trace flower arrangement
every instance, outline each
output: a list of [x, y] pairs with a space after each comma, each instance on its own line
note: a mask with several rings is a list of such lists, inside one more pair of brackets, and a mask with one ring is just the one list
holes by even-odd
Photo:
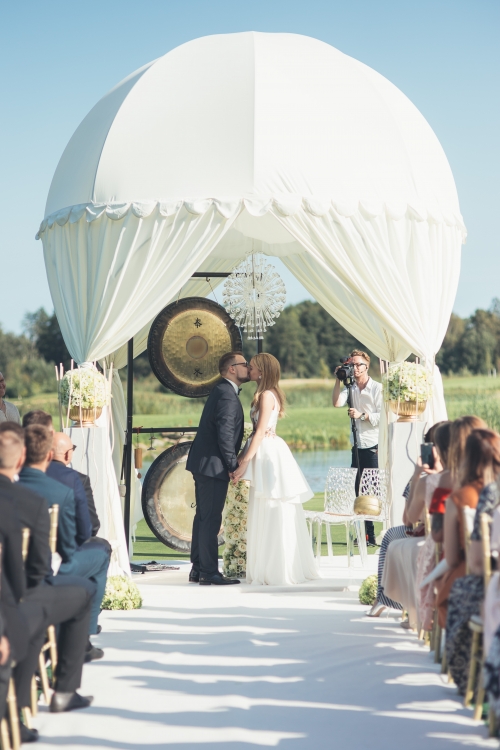
[[361, 585], [359, 592], [359, 600], [361, 604], [370, 605], [370, 606], [374, 604], [376, 600], [377, 596], [378, 580], [377, 575], [371, 575], [364, 580]]
[[142, 598], [136, 584], [128, 578], [124, 576], [110, 576], [107, 580], [105, 592], [101, 605], [102, 609], [111, 610], [125, 610], [138, 609], [142, 607]]
[[[227, 494], [223, 520], [225, 544], [223, 556], [223, 572], [226, 577], [246, 577], [246, 557], [247, 523], [249, 488], [249, 483], [243, 479], [236, 484], [230, 483]], [[244, 438], [245, 442], [252, 432], [252, 425], [245, 422]]]
[[432, 375], [423, 365], [407, 361], [391, 365], [387, 373], [383, 376], [384, 388], [384, 396], [386, 401], [410, 402], [426, 402], [432, 397]]
[[100, 409], [108, 403], [109, 397], [109, 386], [104, 376], [97, 369], [93, 368], [80, 368], [67, 371], [61, 381], [60, 388], [61, 403], [66, 407], [76, 407], [87, 410]]

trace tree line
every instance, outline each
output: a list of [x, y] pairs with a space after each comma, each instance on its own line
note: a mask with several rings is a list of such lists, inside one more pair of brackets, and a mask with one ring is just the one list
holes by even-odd
[[[378, 359], [359, 341], [352, 336], [316, 302], [305, 301], [294, 305], [287, 306], [271, 328], [265, 334], [264, 349], [278, 358], [281, 364], [283, 376], [289, 378], [330, 378], [342, 358], [355, 348], [365, 349], [373, 358], [372, 374], [377, 378], [379, 370]], [[22, 335], [4, 332], [0, 325], [0, 370], [7, 380], [7, 398], [24, 398], [41, 393], [54, 392], [56, 388], [54, 365], [62, 362], [67, 370], [70, 365], [70, 356], [65, 345], [56, 316], [40, 309], [24, 317]], [[495, 298], [488, 310], [479, 309], [466, 319], [452, 314], [442, 347], [437, 357], [437, 363], [444, 374], [493, 374], [500, 370], [500, 300]], [[134, 372], [137, 380], [153, 379], [146, 351], [134, 361]], [[244, 336], [245, 356], [250, 357], [255, 350], [255, 341], [248, 342]]]

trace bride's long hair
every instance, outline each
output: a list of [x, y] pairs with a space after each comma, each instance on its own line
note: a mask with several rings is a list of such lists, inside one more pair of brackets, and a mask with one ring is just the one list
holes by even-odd
[[258, 408], [260, 397], [263, 392], [267, 390], [275, 390], [279, 403], [279, 418], [285, 416], [285, 407], [286, 399], [285, 395], [279, 386], [281, 373], [279, 361], [272, 355], [264, 352], [256, 355], [252, 357], [251, 362], [261, 373], [261, 377], [258, 383], [252, 402], [252, 407]]

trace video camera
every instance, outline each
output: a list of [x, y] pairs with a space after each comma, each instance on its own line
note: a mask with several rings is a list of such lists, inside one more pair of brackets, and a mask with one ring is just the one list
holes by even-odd
[[354, 383], [354, 367], [351, 356], [340, 360], [341, 364], [339, 368], [336, 373], [336, 377], [341, 381], [348, 387], [352, 386]]

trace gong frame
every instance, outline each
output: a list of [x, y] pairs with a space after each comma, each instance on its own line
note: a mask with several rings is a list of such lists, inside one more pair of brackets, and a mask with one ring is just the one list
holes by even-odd
[[[127, 345], [127, 383], [126, 424], [122, 474], [125, 485], [124, 508], [124, 525], [127, 550], [129, 550], [130, 538], [130, 512], [131, 498], [132, 466], [133, 434], [145, 433], [149, 434], [157, 432], [175, 434], [196, 433], [198, 428], [188, 427], [157, 427], [153, 428], [133, 427], [133, 395], [134, 391], [133, 370], [134, 351], [133, 344], [134, 340], [132, 336]], [[227, 278], [232, 272], [194, 272], [190, 278], [205, 278], [208, 284], [211, 278]], [[261, 353], [263, 340], [257, 338], [257, 353]]]

